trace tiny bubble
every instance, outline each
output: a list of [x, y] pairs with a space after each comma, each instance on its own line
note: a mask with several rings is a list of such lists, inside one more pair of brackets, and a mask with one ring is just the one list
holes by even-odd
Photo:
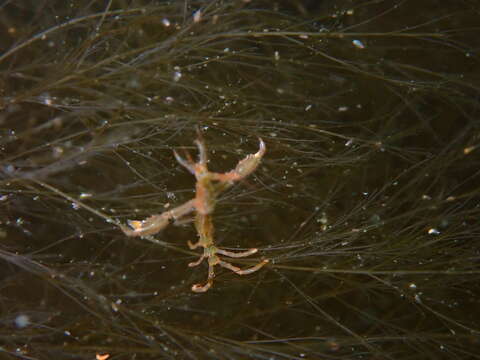
[[352, 43], [356, 48], [361, 49], [365, 49], [365, 45], [359, 40], [353, 40]]
[[180, 71], [176, 71], [175, 73], [174, 71], [173, 80], [174, 82], [178, 82], [181, 78], [182, 77], [182, 73]]
[[24, 328], [30, 324], [30, 319], [27, 315], [23, 314], [21, 314], [15, 318], [15, 325], [19, 328]]

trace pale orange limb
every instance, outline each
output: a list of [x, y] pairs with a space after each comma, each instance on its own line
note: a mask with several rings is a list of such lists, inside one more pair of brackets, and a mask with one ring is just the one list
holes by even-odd
[[215, 276], [214, 270], [214, 266], [217, 264], [218, 258], [214, 257], [216, 258], [212, 261], [212, 259], [209, 259], [208, 279], [207, 280], [206, 284], [202, 285], [203, 284], [196, 284], [191, 287], [192, 291], [199, 293], [205, 292], [211, 288], [213, 284], [213, 280]]
[[193, 292], [202, 293], [208, 291], [211, 287], [213, 283], [212, 282], [208, 282], [204, 285], [198, 284], [194, 284], [191, 289], [192, 289]]
[[200, 265], [200, 264], [206, 257], [203, 253], [198, 260], [194, 262], [189, 263], [188, 266], [190, 267], [194, 267]]
[[173, 151], [175, 157], [178, 163], [184, 167], [190, 172], [195, 175], [196, 171], [195, 169], [195, 165], [191, 159], [188, 159], [191, 161], [186, 160], [179, 155], [176, 151]]
[[238, 163], [235, 169], [223, 174], [216, 173], [212, 173], [215, 179], [222, 182], [231, 182], [238, 181], [246, 177], [256, 170], [256, 169], [260, 163], [262, 158], [266, 152], [266, 148], [265, 144], [262, 139], [259, 139], [260, 143], [259, 150], [257, 153], [248, 155], [242, 160]]
[[128, 224], [131, 228], [121, 225], [122, 231], [128, 236], [132, 237], [139, 236], [143, 236], [155, 234], [159, 232], [169, 224], [169, 218], [165, 213], [160, 215], [153, 215], [142, 221], [134, 220], [129, 220]]
[[171, 220], [177, 219], [193, 211], [195, 207], [194, 208], [195, 199], [191, 199], [191, 200], [182, 205], [158, 215], [153, 215], [142, 221], [134, 220], [127, 221], [130, 228], [123, 225], [121, 225], [121, 229], [126, 235], [131, 237], [152, 235], [159, 232], [168, 225]]
[[190, 249], [193, 250], [201, 246], [201, 245], [200, 241], [199, 241], [195, 243], [190, 242], [192, 241], [188, 241], [187, 243]]
[[221, 249], [217, 249], [217, 253], [222, 255], [234, 258], [239, 258], [249, 256], [258, 252], [258, 249], [254, 248], [253, 248], [246, 251], [240, 252], [233, 252]]
[[268, 259], [264, 259], [259, 263], [252, 267], [245, 269], [239, 270], [241, 271], [236, 271], [236, 274], [241, 275], [246, 275], [250, 274], [259, 270], [268, 263], [269, 263], [269, 261]]
[[224, 261], [219, 261], [219, 265], [232, 271], [239, 275], [247, 275], [257, 271], [260, 269], [270, 261], [268, 260], [263, 260], [263, 261], [259, 263], [252, 267], [246, 269], [242, 269]]
[[199, 151], [199, 164], [203, 166], [207, 166], [208, 158], [208, 157], [205, 144], [204, 144], [203, 140], [198, 139], [196, 140], [195, 141], [195, 145], [196, 144]]

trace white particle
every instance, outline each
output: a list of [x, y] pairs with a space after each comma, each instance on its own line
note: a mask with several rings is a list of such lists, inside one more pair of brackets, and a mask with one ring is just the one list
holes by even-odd
[[202, 15], [201, 10], [199, 10], [194, 13], [193, 18], [194, 23], [197, 23], [201, 21], [201, 19]]
[[63, 155], [64, 151], [64, 149], [63, 148], [59, 146], [52, 147], [53, 157], [58, 159], [59, 158]]
[[53, 104], [52, 98], [47, 95], [44, 97], [43, 97], [42, 101], [45, 105], [49, 106]]
[[182, 73], [179, 71], [175, 71], [173, 76], [173, 80], [174, 82], [178, 82], [181, 78], [182, 77]]
[[365, 45], [359, 40], [355, 39], [357, 40], [353, 40], [352, 43], [356, 48], [361, 49], [365, 49]]
[[165, 27], [169, 27], [171, 24], [169, 20], [170, 19], [165, 18], [163, 20], [162, 18], [162, 23]]
[[14, 321], [16, 326], [19, 328], [23, 328], [29, 325], [30, 323], [30, 319], [27, 315], [23, 314], [20, 314], [22, 315], [17, 316]]

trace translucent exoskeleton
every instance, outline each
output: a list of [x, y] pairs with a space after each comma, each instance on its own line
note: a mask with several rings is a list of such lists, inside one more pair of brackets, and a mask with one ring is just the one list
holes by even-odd
[[174, 151], [174, 155], [178, 162], [196, 177], [196, 196], [185, 203], [161, 214], [153, 215], [142, 221], [129, 221], [127, 226], [121, 226], [122, 231], [128, 236], [143, 236], [156, 234], [164, 228], [171, 222], [179, 219], [195, 211], [195, 225], [199, 238], [196, 243], [188, 243], [190, 249], [203, 248], [203, 253], [198, 260], [189, 264], [190, 267], [198, 266], [206, 258], [208, 262], [208, 277], [206, 283], [193, 285], [191, 289], [195, 292], [205, 292], [212, 287], [215, 274], [214, 268], [217, 264], [240, 275], [248, 275], [258, 270], [268, 263], [267, 258], [252, 267], [244, 269], [235, 266], [224, 260], [221, 256], [225, 257], [236, 258], [246, 257], [256, 253], [258, 249], [254, 248], [240, 252], [233, 252], [216, 247], [214, 243], [214, 229], [212, 217], [219, 195], [238, 181], [242, 180], [256, 170], [266, 150], [265, 143], [260, 139], [259, 151], [246, 157], [238, 163], [234, 170], [224, 173], [209, 172], [207, 165], [208, 159], [206, 147], [201, 135], [195, 142], [199, 152], [198, 162], [194, 162], [188, 154], [186, 159], [180, 157], [178, 153]]

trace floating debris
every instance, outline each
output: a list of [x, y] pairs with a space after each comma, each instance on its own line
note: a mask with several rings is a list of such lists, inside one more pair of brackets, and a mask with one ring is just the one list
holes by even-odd
[[202, 13], [201, 10], [198, 10], [194, 13], [193, 18], [194, 23], [196, 23], [200, 22], [202, 17]]
[[28, 326], [31, 323], [30, 320], [29, 316], [25, 315], [26, 314], [21, 314], [16, 317], [14, 321], [17, 328], [24, 328]]
[[182, 73], [179, 71], [175, 71], [173, 75], [173, 80], [174, 82], [178, 82], [181, 78], [182, 77]]
[[472, 151], [476, 149], [476, 146], [472, 146], [464, 148], [464, 150], [463, 151], [465, 155], [467, 155], [471, 153]]
[[81, 199], [89, 198], [93, 196], [94, 195], [90, 193], [86, 193], [82, 192], [79, 196], [80, 200]]
[[352, 41], [352, 43], [356, 48], [361, 49], [365, 49], [365, 45], [359, 40], [356, 39]]
[[171, 24], [169, 20], [170, 19], [165, 18], [163, 20], [162, 18], [162, 23], [165, 27], [169, 27]]

